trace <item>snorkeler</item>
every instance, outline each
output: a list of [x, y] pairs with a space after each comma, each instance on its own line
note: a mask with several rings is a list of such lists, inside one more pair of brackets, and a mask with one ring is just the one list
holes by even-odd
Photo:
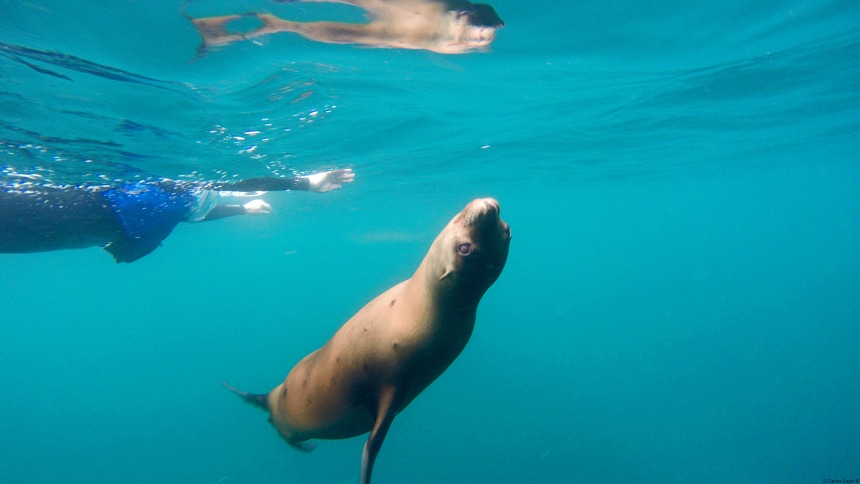
[[[312, 40], [329, 43], [350, 43], [381, 47], [428, 50], [439, 53], [454, 54], [485, 48], [494, 40], [496, 30], [505, 25], [491, 5], [461, 0], [274, 0], [280, 3], [291, 3], [297, 1], [309, 1], [351, 4], [366, 10], [370, 17], [369, 23], [324, 22], [300, 22], [285, 20], [270, 14], [254, 13], [214, 17], [190, 18], [204, 40], [199, 52], [205, 52], [206, 48], [258, 37], [277, 32], [294, 32]], [[263, 24], [244, 32], [229, 31], [231, 21], [254, 17]]]
[[118, 186], [39, 185], [28, 183], [0, 186], [0, 253], [25, 253], [100, 246], [110, 253], [117, 262], [134, 262], [155, 250], [178, 223], [208, 221], [235, 215], [271, 213], [271, 206], [259, 198], [240, 205], [221, 205], [217, 203], [220, 193], [299, 190], [321, 193], [340, 188], [355, 179], [351, 169], [342, 169], [293, 178], [256, 178], [230, 183], [204, 183], [164, 179], [139, 181]]

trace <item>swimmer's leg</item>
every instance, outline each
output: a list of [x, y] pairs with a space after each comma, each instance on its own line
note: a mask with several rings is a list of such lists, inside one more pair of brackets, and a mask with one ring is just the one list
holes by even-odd
[[308, 2], [331, 3], [341, 3], [359, 6], [363, 6], [361, 4], [372, 3], [367, 0], [274, 0], [275, 2], [280, 3], [287, 3]]
[[[208, 48], [225, 45], [238, 41], [259, 37], [278, 32], [292, 32], [312, 40], [328, 43], [365, 43], [371, 45], [381, 45], [382, 33], [375, 23], [360, 24], [343, 22], [299, 22], [282, 19], [270, 14], [252, 13], [245, 14], [196, 18], [188, 17], [200, 34], [203, 42], [198, 50], [198, 56], [204, 55]], [[250, 18], [254, 18], [263, 24], [244, 31], [240, 29], [233, 31], [228, 30], [228, 23]], [[363, 7], [367, 0], [339, 1]], [[320, 0], [291, 0], [295, 1], [322, 1]]]
[[251, 38], [279, 32], [293, 32], [312, 40], [328, 43], [356, 43], [377, 44], [379, 27], [375, 23], [362, 24], [339, 22], [296, 22], [282, 19], [270, 14], [253, 14], [264, 24], [260, 27], [245, 34], [245, 38]]

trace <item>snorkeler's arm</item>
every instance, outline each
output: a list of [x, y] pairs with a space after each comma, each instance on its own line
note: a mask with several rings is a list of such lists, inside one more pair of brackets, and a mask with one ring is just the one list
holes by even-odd
[[341, 169], [293, 178], [277, 178], [269, 177], [255, 178], [229, 183], [215, 184], [211, 189], [220, 190], [250, 192], [263, 191], [275, 191], [298, 190], [322, 193], [340, 188], [343, 183], [351, 183], [355, 177], [351, 169]]
[[252, 178], [235, 182], [221, 183], [214, 184], [211, 189], [222, 191], [254, 192], [261, 191], [280, 191], [295, 190], [310, 191], [310, 183], [307, 177], [284, 178], [264, 177], [259, 178]]
[[232, 216], [250, 214], [266, 214], [271, 213], [271, 205], [260, 199], [255, 199], [243, 205], [217, 205], [200, 221], [210, 221]]
[[[231, 183], [220, 183], [210, 187], [215, 190], [244, 191], [248, 192], [269, 191], [301, 190], [322, 193], [341, 188], [343, 183], [350, 183], [355, 179], [351, 169], [341, 169], [293, 178], [276, 178], [270, 177], [254, 178]], [[210, 221], [237, 215], [254, 214], [267, 214], [271, 212], [271, 205], [260, 199], [256, 199], [242, 205], [217, 205], [200, 221]]]

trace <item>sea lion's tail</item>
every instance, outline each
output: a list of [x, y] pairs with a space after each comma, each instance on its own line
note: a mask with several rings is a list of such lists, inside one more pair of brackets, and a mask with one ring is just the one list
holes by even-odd
[[248, 403], [267, 411], [269, 411], [267, 394], [252, 394], [238, 389], [230, 385], [226, 382], [222, 382], [222, 386], [236, 394]]

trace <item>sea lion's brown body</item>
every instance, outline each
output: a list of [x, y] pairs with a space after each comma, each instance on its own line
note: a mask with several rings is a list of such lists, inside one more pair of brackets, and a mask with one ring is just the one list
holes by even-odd
[[265, 396], [240, 393], [244, 398], [269, 410], [272, 424], [289, 444], [301, 449], [310, 449], [305, 442], [310, 439], [343, 439], [371, 432], [364, 450], [361, 484], [368, 484], [374, 460], [393, 418], [446, 369], [462, 351], [471, 336], [480, 299], [501, 272], [507, 257], [510, 238], [510, 228], [499, 218], [499, 205], [494, 199], [479, 199], [472, 202], [449, 223], [436, 239], [414, 275], [376, 297], [343, 325], [324, 346], [301, 360], [290, 372], [284, 381]]

